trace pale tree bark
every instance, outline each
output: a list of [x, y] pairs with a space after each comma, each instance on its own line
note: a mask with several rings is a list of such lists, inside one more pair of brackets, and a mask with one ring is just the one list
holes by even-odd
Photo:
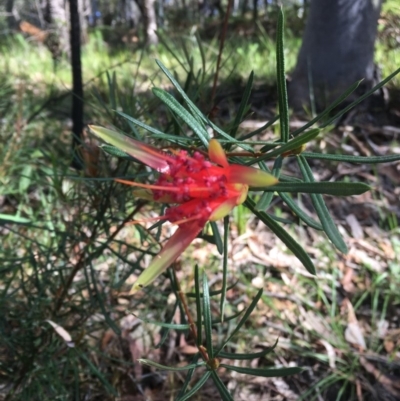
[[142, 16], [144, 28], [144, 35], [146, 44], [158, 44], [158, 38], [156, 34], [157, 26], [156, 14], [155, 7], [155, 0], [136, 0]]
[[296, 67], [292, 75], [292, 81], [289, 86], [289, 100], [292, 107], [299, 108], [310, 105], [310, 94], [314, 95], [315, 103], [319, 108], [325, 107], [341, 94], [352, 84], [361, 79], [365, 79], [359, 90], [364, 91], [372, 86], [375, 71], [374, 60], [374, 47], [377, 29], [377, 22], [380, 12], [381, 0], [311, 0], [311, 3], [302, 45], [299, 53]]
[[70, 55], [69, 27], [68, 15], [67, 8], [67, 4], [66, 0], [47, 0], [47, 12], [46, 19], [50, 26], [51, 40], [52, 52], [55, 59], [58, 59], [63, 53]]

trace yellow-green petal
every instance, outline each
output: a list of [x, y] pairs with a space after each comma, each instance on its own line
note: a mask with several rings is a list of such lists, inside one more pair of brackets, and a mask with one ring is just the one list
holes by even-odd
[[156, 170], [163, 173], [168, 173], [170, 168], [170, 163], [174, 161], [171, 157], [161, 152], [157, 149], [118, 132], [99, 126], [89, 126], [90, 130], [97, 136], [103, 140], [142, 162], [143, 163]]
[[213, 162], [223, 167], [228, 167], [229, 165], [225, 152], [220, 143], [215, 139], [211, 139], [209, 143], [209, 147], [208, 151], [209, 155], [209, 159]]
[[234, 183], [242, 183], [247, 185], [251, 187], [262, 187], [274, 185], [278, 182], [278, 179], [272, 175], [262, 170], [253, 168], [251, 167], [234, 164], [229, 166], [229, 174], [228, 181]]
[[169, 267], [190, 244], [196, 237], [202, 229], [196, 220], [188, 223], [182, 224], [168, 241], [162, 250], [155, 257], [150, 264], [142, 273], [134, 284], [130, 292], [132, 294], [150, 284]]

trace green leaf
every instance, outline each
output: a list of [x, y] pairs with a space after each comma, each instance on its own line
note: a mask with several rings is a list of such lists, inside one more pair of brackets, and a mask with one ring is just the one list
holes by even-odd
[[[262, 189], [265, 193], [278, 191], [279, 192], [302, 193], [309, 193], [330, 195], [337, 196], [348, 196], [359, 195], [371, 190], [370, 186], [364, 183], [358, 182], [336, 182], [323, 181], [319, 182], [288, 183], [282, 182], [275, 185], [263, 188], [258, 188], [260, 190]], [[257, 188], [251, 188], [254, 190]]]
[[[321, 222], [323, 228], [325, 232], [328, 237], [336, 247], [339, 250], [343, 253], [347, 253], [347, 247], [332, 218], [329, 212], [323, 199], [322, 195], [318, 194], [311, 194], [311, 199], [317, 214]], [[307, 160], [301, 155], [297, 157], [302, 174], [305, 180], [309, 182], [314, 182], [314, 179], [311, 168], [309, 166]]]
[[381, 88], [382, 87], [395, 76], [400, 73], [400, 68], [396, 70], [391, 74], [379, 83], [376, 85], [370, 90], [361, 96], [349, 105], [342, 110], [338, 112], [338, 113], [323, 124], [322, 123], [321, 127], [325, 127], [331, 124], [340, 117], [348, 111], [368, 97], [377, 90]]
[[230, 353], [222, 351], [218, 354], [218, 357], [227, 359], [236, 360], [252, 360], [257, 358], [261, 358], [272, 352], [275, 348], [278, 343], [278, 339], [277, 339], [273, 346], [265, 348], [264, 350], [259, 352], [253, 353]]
[[174, 97], [167, 92], [161, 89], [157, 88], [153, 88], [152, 91], [157, 97], [161, 100], [174, 112], [188, 125], [199, 138], [205, 147], [208, 148], [209, 136], [208, 132]]
[[223, 253], [223, 244], [219, 230], [217, 225], [215, 221], [210, 221], [212, 222], [209, 222], [211, 226], [215, 242], [217, 249], [220, 255], [224, 254]]
[[274, 124], [280, 117], [278, 114], [277, 116], [272, 119], [265, 124], [261, 127], [247, 134], [240, 137], [239, 140], [242, 141], [243, 141], [261, 133], [268, 128]]
[[[177, 400], [181, 401], [187, 399], [187, 397], [185, 398], [180, 398], [186, 396], [186, 394], [185, 394], [188, 387], [192, 379], [193, 375], [195, 371], [195, 367], [191, 369], [190, 368], [186, 375], [185, 380], [177, 396], [176, 400]], [[198, 365], [197, 364], [197, 362], [200, 356], [200, 353], [198, 353], [193, 356], [192, 360], [192, 364]], [[187, 394], [188, 394], [197, 386], [199, 382], [197, 382], [193, 388]], [[197, 388], [193, 394], [199, 390]], [[191, 396], [190, 394], [189, 397]]]
[[23, 193], [27, 191], [32, 182], [32, 172], [33, 174], [32, 166], [28, 164], [24, 166], [20, 176], [18, 184], [19, 192]]
[[[214, 296], [219, 295], [222, 293], [222, 289], [220, 290], [214, 290], [209, 292], [210, 296]], [[192, 293], [185, 293], [186, 296], [190, 298], [193, 298], [197, 296], [196, 293], [190, 292]], [[234, 283], [227, 287], [227, 290], [229, 290], [235, 287], [238, 282], [239, 281], [234, 282]], [[202, 297], [203, 296], [201, 292], [200, 293], [200, 297]]]
[[360, 80], [352, 85], [330, 105], [322, 112], [319, 114], [313, 119], [307, 123], [303, 126], [292, 132], [292, 134], [294, 137], [305, 131], [307, 129], [326, 116], [344, 100], [357, 88], [362, 81], [363, 80]]
[[230, 140], [235, 143], [243, 149], [252, 153], [253, 149], [240, 141], [236, 140], [216, 125], [205, 116], [191, 100], [184, 91], [176, 80], [164, 65], [158, 60], [155, 61], [161, 69], [168, 78], [179, 93], [185, 101], [187, 105], [193, 116], [195, 116], [204, 122], [208, 126], [209, 126], [219, 134], [226, 139]]
[[200, 363], [185, 365], [186, 366], [174, 367], [168, 366], [157, 363], [151, 360], [145, 359], [137, 359], [137, 361], [141, 364], [153, 367], [158, 369], [177, 372], [191, 369], [196, 368], [203, 366], [205, 366], [205, 362], [203, 361], [198, 362]]
[[220, 364], [221, 367], [224, 367], [229, 370], [244, 374], [261, 377], [281, 377], [293, 375], [301, 372], [304, 369], [299, 367], [282, 368], [278, 369], [266, 368], [250, 368], [235, 366], [224, 364]]
[[203, 306], [204, 322], [204, 326], [206, 341], [206, 348], [210, 359], [213, 359], [214, 351], [213, 353], [212, 336], [212, 329], [211, 310], [209, 288], [206, 274], [203, 272]]
[[[273, 197], [274, 191], [269, 192], [265, 191], [264, 192], [260, 198], [256, 205], [256, 209], [261, 211], [266, 210], [269, 206], [271, 202]], [[279, 179], [282, 167], [283, 158], [279, 156], [275, 161], [274, 164], [271, 174], [277, 178]], [[265, 171], [269, 170], [265, 167], [265, 163], [260, 163], [260, 167]]]
[[300, 261], [309, 272], [314, 275], [316, 274], [315, 268], [309, 256], [306, 252], [296, 240], [282, 227], [269, 216], [264, 212], [256, 211], [254, 202], [249, 196], [244, 204], [262, 221], [270, 228], [277, 237], [281, 239], [290, 250]]
[[355, 163], [366, 164], [374, 164], [394, 162], [400, 160], [400, 155], [396, 154], [391, 155], [373, 156], [365, 156], [343, 155], [323, 154], [319, 153], [307, 152], [303, 152], [302, 155], [307, 158], [336, 161], [341, 162]]
[[15, 215], [12, 215], [0, 213], [0, 224], [5, 223], [11, 223], [20, 224], [24, 225], [25, 224], [29, 224], [31, 221], [29, 219]]
[[112, 156], [120, 158], [122, 158], [130, 160], [135, 160], [135, 159], [126, 153], [119, 149], [113, 146], [109, 145], [101, 145], [100, 148], [104, 151]]
[[229, 134], [234, 138], [236, 136], [238, 128], [243, 119], [250, 96], [253, 84], [254, 74], [252, 70], [243, 93], [240, 105], [236, 115], [233, 123], [233, 127], [230, 132]]
[[319, 129], [312, 129], [302, 135], [292, 139], [285, 144], [271, 151], [246, 163], [244, 165], [252, 165], [261, 161], [268, 160], [272, 158], [297, 149], [303, 145], [314, 139], [319, 135], [320, 131]]
[[288, 142], [289, 138], [289, 110], [287, 93], [286, 82], [285, 66], [284, 51], [284, 14], [281, 6], [278, 14], [277, 35], [276, 43], [277, 79], [278, 98], [280, 119], [281, 139], [282, 142]]
[[[165, 328], [165, 330], [162, 330], [162, 336], [158, 344], [155, 345], [155, 348], [158, 349], [163, 345], [169, 336], [169, 335], [171, 328]], [[168, 324], [172, 324], [172, 322], [178, 309], [179, 303], [179, 299], [177, 298], [172, 311], [170, 314], [169, 322], [165, 322]]]
[[228, 265], [228, 248], [229, 226], [229, 215], [224, 217], [224, 231], [223, 254], [223, 268], [222, 285], [220, 303], [220, 311], [221, 321], [224, 317], [224, 313], [226, 298], [227, 287]]
[[122, 112], [116, 111], [116, 113], [128, 121], [154, 134], [159, 135], [167, 135], [161, 131], [142, 122]]
[[212, 373], [212, 371], [206, 371], [196, 383], [192, 388], [192, 389], [183, 395], [179, 397], [178, 397], [176, 401], [184, 401], [189, 399], [198, 392], [201, 388], [206, 382]]
[[212, 370], [214, 371], [211, 371], [211, 376], [218, 390], [223, 401], [234, 401], [234, 400], [226, 387], [222, 381], [219, 377], [216, 371]]
[[196, 313], [197, 323], [196, 321], [197, 329], [197, 344], [199, 347], [202, 343], [202, 310], [201, 303], [202, 305], [201, 299], [200, 284], [199, 269], [197, 263], [195, 266], [194, 282], [195, 280], [195, 295], [194, 293], [196, 300]]
[[230, 340], [232, 339], [235, 334], [239, 332], [242, 326], [243, 326], [250, 316], [252, 312], [256, 306], [262, 295], [264, 289], [260, 289], [248, 308], [247, 308], [245, 313], [244, 315], [230, 335], [228, 337], [223, 343], [215, 354], [217, 357], [219, 354]]
[[84, 353], [79, 353], [76, 348], [74, 348], [75, 352], [85, 361], [89, 368], [97, 378], [101, 381], [108, 393], [118, 397], [118, 393], [117, 392], [114, 388], [107, 380], [103, 374], [97, 368]]
[[294, 213], [307, 225], [317, 230], [323, 230], [321, 224], [313, 219], [304, 212], [291, 197], [290, 194], [282, 192], [278, 192], [278, 194], [282, 199], [288, 206], [292, 211]]
[[190, 326], [189, 324], [179, 324], [163, 322], [151, 321], [152, 320], [142, 319], [140, 318], [143, 322], [156, 326], [179, 331], [182, 330], [187, 330], [191, 327]]

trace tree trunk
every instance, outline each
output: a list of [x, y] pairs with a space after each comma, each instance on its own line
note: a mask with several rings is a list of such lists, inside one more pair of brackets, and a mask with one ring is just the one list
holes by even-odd
[[15, 15], [14, 4], [14, 0], [7, 0], [6, 5], [6, 11], [8, 28], [11, 30], [13, 30], [17, 29], [18, 25], [17, 19]]
[[47, 12], [46, 19], [50, 24], [50, 30], [49, 41], [48, 45], [53, 55], [53, 60], [58, 60], [62, 53], [70, 55], [70, 46], [68, 29], [69, 25], [67, 15], [66, 4], [66, 0], [47, 0]]
[[136, 0], [136, 1], [141, 12], [144, 26], [144, 32], [145, 40], [146, 44], [158, 44], [158, 38], [155, 32], [157, 29], [157, 25], [155, 7], [155, 0]]
[[78, 169], [82, 169], [82, 161], [79, 156], [78, 147], [82, 144], [83, 128], [83, 88], [82, 77], [81, 54], [81, 42], [80, 21], [78, 0], [69, 0], [70, 10], [70, 36], [71, 58], [71, 63], [73, 83], [72, 104], [72, 110], [71, 114], [73, 123], [73, 139], [72, 143], [73, 151], [73, 159], [72, 166]]
[[298, 57], [297, 64], [292, 76], [292, 81], [289, 86], [289, 99], [291, 106], [298, 109], [305, 106], [310, 106], [310, 91], [314, 96], [316, 105], [320, 108], [326, 107], [330, 103], [352, 84], [360, 79], [364, 79], [362, 86], [363, 92], [372, 86], [374, 75], [374, 46], [377, 29], [377, 22], [380, 12], [381, 0], [312, 0], [302, 44]]

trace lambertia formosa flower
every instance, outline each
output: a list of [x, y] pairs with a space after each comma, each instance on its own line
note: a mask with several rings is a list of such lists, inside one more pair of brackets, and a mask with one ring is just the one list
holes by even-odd
[[134, 191], [134, 195], [149, 200], [176, 205], [166, 209], [164, 216], [160, 216], [159, 220], [167, 220], [179, 226], [163, 248], [139, 277], [133, 286], [131, 293], [151, 283], [172, 264], [197, 236], [201, 232], [207, 221], [215, 221], [227, 216], [234, 207], [243, 203], [246, 199], [249, 187], [263, 187], [275, 184], [278, 180], [273, 176], [261, 170], [236, 164], [229, 164], [223, 148], [216, 139], [210, 139], [207, 160], [200, 152], [196, 151], [190, 156], [186, 150], [173, 151], [167, 153], [112, 130], [96, 126], [89, 126], [92, 132], [106, 142], [119, 149], [155, 170], [160, 174], [154, 184], [146, 184], [117, 179], [118, 182], [140, 188]]

